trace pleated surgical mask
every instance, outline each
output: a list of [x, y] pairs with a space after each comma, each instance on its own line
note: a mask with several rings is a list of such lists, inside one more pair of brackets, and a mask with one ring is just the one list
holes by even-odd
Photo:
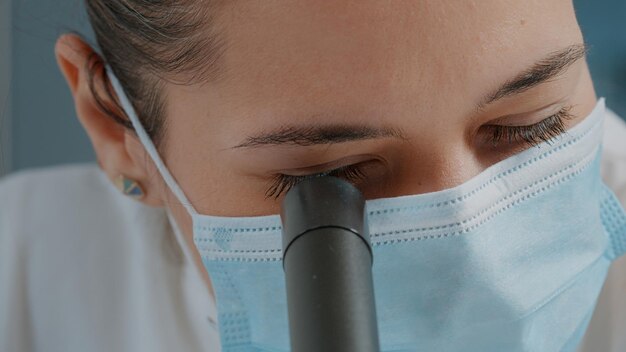
[[[605, 110], [604, 100], [600, 99], [591, 114], [564, 134], [498, 162], [463, 184], [437, 192], [366, 201], [366, 207], [374, 260], [373, 273], [381, 351], [574, 351], [586, 330], [611, 262], [626, 251], [626, 214], [613, 193], [599, 178]], [[111, 82], [141, 141], [172, 191], [187, 208], [192, 218], [194, 242], [211, 279], [215, 291], [222, 352], [290, 351], [285, 281], [282, 265], [281, 219], [279, 215], [251, 217], [220, 217], [197, 213], [160, 158], [115, 76], [108, 70]], [[176, 226], [179, 239], [183, 244], [182, 235]]]

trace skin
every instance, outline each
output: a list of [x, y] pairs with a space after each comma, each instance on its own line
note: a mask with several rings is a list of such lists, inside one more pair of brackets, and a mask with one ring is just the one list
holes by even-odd
[[[368, 198], [388, 197], [437, 191], [459, 185], [495, 163], [531, 146], [499, 144], [495, 148], [481, 129], [488, 124], [529, 125], [540, 121], [563, 106], [572, 106], [566, 128], [570, 128], [586, 117], [597, 103], [586, 60], [580, 59], [549, 82], [476, 109], [476, 104], [502, 84], [552, 52], [583, 41], [571, 1], [558, 0], [508, 1], [497, 0], [463, 1], [326, 1], [241, 1], [221, 10], [216, 23], [225, 32], [228, 45], [222, 60], [227, 75], [219, 81], [188, 86], [166, 84], [167, 124], [166, 146], [163, 158], [198, 213], [223, 216], [253, 216], [279, 213], [281, 199], [264, 197], [275, 173], [302, 174], [321, 172], [333, 167], [362, 162], [367, 178], [357, 184]], [[79, 119], [92, 140], [101, 168], [112, 180], [121, 173], [139, 181], [147, 193], [144, 204], [169, 207], [191, 244], [191, 218], [171, 194], [135, 136], [120, 127], [96, 107], [88, 87], [85, 63], [92, 49], [76, 35], [61, 35], [56, 46], [57, 60], [73, 94]], [[339, 123], [389, 127], [403, 131], [405, 138], [390, 137], [313, 146], [279, 145], [251, 148], [234, 148], [249, 136], [286, 126], [310, 126]], [[195, 260], [200, 263], [198, 254], [192, 244]], [[210, 279], [201, 266], [210, 289]]]

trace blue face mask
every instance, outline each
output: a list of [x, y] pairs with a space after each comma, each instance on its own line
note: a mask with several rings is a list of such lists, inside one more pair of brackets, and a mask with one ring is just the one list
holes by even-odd
[[[374, 259], [373, 274], [381, 351], [573, 351], [579, 343], [588, 324], [611, 262], [626, 251], [626, 214], [612, 192], [603, 184], [599, 173], [605, 108], [601, 98], [592, 113], [564, 134], [551, 141], [526, 150], [496, 164], [459, 186], [438, 192], [366, 201]], [[285, 283], [281, 259], [281, 221], [278, 215], [255, 217], [216, 217], [196, 213], [166, 168], [140, 124], [119, 83], [109, 71], [112, 83], [143, 144], [171, 189], [187, 207], [193, 221], [194, 241], [215, 288], [222, 351], [289, 351], [289, 340]]]

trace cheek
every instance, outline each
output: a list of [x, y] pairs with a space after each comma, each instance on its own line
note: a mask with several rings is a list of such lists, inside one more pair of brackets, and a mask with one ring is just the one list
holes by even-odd
[[[218, 148], [213, 148], [212, 152], [181, 153], [181, 155], [172, 154], [168, 167], [187, 198], [198, 213], [216, 216], [231, 216], [240, 214], [253, 215], [265, 215], [274, 210], [267, 202], [263, 201], [263, 194], [258, 183], [236, 172], [231, 160], [220, 152]], [[178, 199], [167, 189], [167, 196], [174, 203], [179, 204]]]

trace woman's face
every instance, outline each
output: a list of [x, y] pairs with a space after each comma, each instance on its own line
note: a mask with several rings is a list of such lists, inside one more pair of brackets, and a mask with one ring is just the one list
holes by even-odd
[[[279, 213], [280, 203], [280, 175], [300, 176], [349, 167], [334, 174], [353, 180], [369, 199], [437, 191], [463, 183], [496, 162], [532, 146], [504, 138], [494, 144], [494, 131], [486, 125], [533, 125], [567, 107], [573, 118], [565, 120], [566, 129], [580, 122], [594, 107], [596, 98], [581, 46], [583, 42], [571, 0], [504, 1], [500, 0], [426, 1], [249, 1], [233, 3], [222, 10], [216, 23], [224, 33], [227, 47], [222, 58], [223, 78], [203, 85], [167, 85], [167, 117], [164, 159], [198, 213], [225, 216], [252, 216]], [[171, 207], [179, 223], [190, 234], [190, 221], [181, 207]], [[167, 202], [176, 203], [163, 184], [155, 188]]]

